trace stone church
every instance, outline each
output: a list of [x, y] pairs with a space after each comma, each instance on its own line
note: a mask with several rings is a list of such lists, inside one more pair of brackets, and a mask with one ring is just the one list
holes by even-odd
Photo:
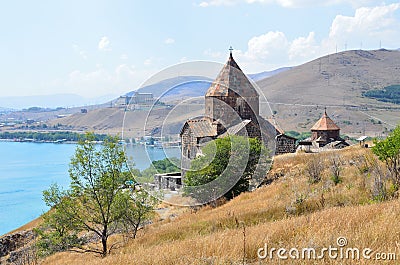
[[187, 120], [180, 131], [181, 143], [182, 173], [190, 167], [190, 161], [201, 153], [201, 147], [211, 140], [229, 135], [237, 135], [246, 136], [259, 139], [266, 145], [269, 150], [275, 150], [275, 154], [295, 152], [296, 148], [295, 144], [296, 139], [286, 135], [274, 125], [259, 115], [259, 95], [253, 85], [242, 71], [234, 59], [231, 52], [228, 60], [205, 94], [205, 116]]
[[[340, 137], [340, 127], [335, 124], [335, 122], [327, 115], [326, 108], [321, 118], [315, 123], [311, 129], [311, 137], [300, 142], [299, 144], [301, 150], [306, 150], [310, 151], [312, 147], [315, 150], [320, 148], [331, 149], [340, 149], [349, 146], [350, 144]], [[308, 148], [304, 147], [308, 145]]]

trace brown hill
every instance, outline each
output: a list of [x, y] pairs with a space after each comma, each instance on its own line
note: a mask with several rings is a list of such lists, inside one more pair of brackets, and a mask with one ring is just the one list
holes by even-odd
[[[277, 258], [276, 253], [277, 248], [300, 248], [315, 248], [319, 256], [323, 247], [338, 247], [338, 238], [345, 239], [343, 253], [349, 248], [357, 248], [361, 251], [366, 248], [373, 249], [372, 260], [380, 253], [396, 253], [394, 257], [398, 259], [399, 224], [400, 204], [398, 199], [380, 203], [371, 199], [374, 181], [377, 176], [369, 161], [366, 165], [367, 156], [374, 165], [381, 165], [371, 153], [370, 149], [354, 147], [322, 154], [311, 154], [285, 155], [276, 157], [270, 176], [280, 176], [276, 181], [253, 192], [244, 193], [218, 208], [205, 207], [196, 212], [188, 211], [157, 222], [140, 231], [138, 238], [129, 242], [126, 246], [115, 250], [107, 257], [103, 259], [92, 254], [60, 253], [49, 257], [41, 264], [201, 264], [380, 264], [374, 260], [369, 261], [362, 257], [358, 260], [351, 258], [329, 258], [327, 252], [324, 259], [303, 258], [282, 260]], [[316, 184], [310, 184], [303, 172], [308, 162], [314, 160], [317, 155], [322, 158], [326, 166], [322, 176], [322, 181]], [[345, 161], [341, 173], [342, 182], [336, 185], [331, 181], [330, 162], [334, 156], [339, 156]], [[257, 254], [259, 248], [263, 248], [268, 243], [268, 249], [275, 248], [273, 259], [258, 259]], [[361, 172], [359, 166], [367, 165]], [[382, 264], [392, 264], [390, 260]]]
[[[382, 102], [362, 96], [362, 92], [374, 89], [380, 89], [386, 86], [400, 83], [400, 51], [391, 51], [382, 49], [371, 51], [358, 50], [342, 52], [325, 56], [271, 77], [263, 79], [257, 83], [269, 102], [277, 122], [283, 130], [309, 131], [312, 126], [321, 116], [326, 106], [328, 114], [342, 130], [340, 132], [353, 136], [359, 136], [364, 134], [375, 136], [389, 130], [400, 122], [399, 115], [400, 105]], [[152, 111], [146, 125], [146, 132], [143, 130], [148, 111], [144, 110], [139, 110], [125, 112], [123, 109], [111, 108], [95, 109], [86, 114], [79, 113], [68, 117], [51, 121], [50, 124], [63, 124], [74, 130], [90, 130], [102, 133], [120, 133], [122, 129], [122, 123], [126, 114], [124, 135], [137, 137], [154, 132], [160, 132], [166, 117], [168, 118], [166, 129], [169, 133], [177, 134], [186, 119], [200, 115], [204, 112], [201, 100], [195, 100], [178, 107], [180, 114], [175, 108], [159, 107]], [[260, 103], [260, 111], [263, 116], [270, 118], [272, 114], [264, 99]], [[173, 115], [169, 112], [175, 110]]]
[[370, 99], [362, 96], [362, 92], [374, 89], [380, 89], [391, 84], [400, 84], [400, 51], [381, 50], [369, 51], [357, 50], [328, 55], [299, 66], [295, 67], [290, 70], [262, 80], [257, 83], [270, 103], [272, 108], [276, 113], [275, 117], [278, 123], [286, 130], [307, 131], [322, 114], [324, 107], [328, 107], [328, 113], [341, 128], [344, 133], [356, 135], [365, 131], [371, 135], [384, 131], [385, 127], [389, 129], [400, 122], [399, 105], [381, 102], [374, 99]]
[[55, 119], [47, 122], [50, 126], [60, 124], [65, 128], [76, 131], [91, 131], [99, 133], [104, 133], [116, 135], [124, 135], [124, 137], [141, 137], [145, 135], [160, 135], [163, 130], [164, 134], [178, 134], [182, 126], [184, 121], [188, 119], [203, 113], [203, 103], [190, 102], [176, 107], [170, 107], [164, 106], [131, 111], [126, 111], [122, 108], [109, 108], [111, 107], [90, 110], [86, 113], [76, 113], [70, 116]]

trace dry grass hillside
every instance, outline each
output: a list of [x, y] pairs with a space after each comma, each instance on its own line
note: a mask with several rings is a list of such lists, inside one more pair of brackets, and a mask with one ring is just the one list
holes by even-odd
[[[400, 84], [400, 51], [377, 50], [371, 51], [356, 50], [342, 52], [322, 57], [284, 72], [257, 82], [261, 90], [270, 104], [278, 125], [285, 130], [308, 131], [323, 113], [324, 107], [328, 107], [328, 113], [342, 129], [342, 133], [357, 137], [364, 134], [374, 136], [392, 128], [400, 122], [399, 117], [400, 105], [382, 102], [362, 96], [362, 92], [373, 89], [380, 89], [388, 85]], [[78, 113], [65, 118], [51, 120], [50, 125], [60, 124], [70, 126], [72, 130], [91, 130], [101, 133], [121, 133], [123, 117], [127, 115], [125, 127], [128, 136], [142, 136], [144, 124], [148, 112], [139, 110], [126, 112], [122, 109], [104, 107], [100, 109], [91, 110], [88, 114]], [[171, 133], [178, 134], [181, 127], [187, 118], [195, 117], [204, 113], [204, 106], [200, 104], [188, 104], [192, 106], [168, 121]], [[161, 108], [156, 110], [148, 121], [146, 133], [151, 133], [153, 129], [156, 131], [163, 126], [164, 120], [170, 116], [170, 108]], [[268, 105], [263, 99], [260, 103], [260, 112], [266, 118], [270, 118], [272, 114]]]
[[[400, 211], [400, 202], [396, 199], [379, 203], [372, 200], [377, 169], [382, 169], [382, 165], [376, 160], [369, 150], [353, 147], [346, 150], [330, 152], [320, 155], [314, 154], [284, 155], [276, 158], [268, 177], [279, 178], [270, 185], [260, 188], [253, 192], [245, 193], [217, 208], [205, 207], [196, 212], [188, 210], [176, 217], [156, 222], [143, 230], [137, 239], [130, 242], [103, 259], [89, 254], [61, 253], [48, 257], [42, 264], [185, 264], [316, 264], [316, 260], [278, 260], [277, 256], [272, 260], [260, 260], [257, 256], [257, 251], [267, 243], [269, 248], [303, 248], [312, 247], [319, 251], [324, 247], [337, 247], [337, 237], [345, 237], [349, 243], [345, 247], [371, 248], [374, 255], [379, 252], [400, 254], [396, 242], [400, 242], [400, 225], [398, 218]], [[310, 185], [305, 170], [310, 162], [318, 156], [322, 157], [325, 164], [321, 182]], [[339, 155], [343, 164], [341, 174], [342, 182], [336, 185], [331, 181], [330, 163]], [[358, 260], [330, 259], [326, 257], [317, 264], [381, 264], [376, 260]], [[397, 264], [392, 261], [384, 264]]]
[[161, 130], [165, 130], [164, 133], [168, 133], [178, 134], [185, 120], [203, 113], [202, 105], [196, 104], [191, 104], [189, 111], [184, 110], [174, 111], [174, 108], [166, 107], [158, 107], [153, 109], [126, 111], [120, 108], [105, 108], [90, 110], [86, 113], [76, 113], [70, 116], [53, 120], [46, 123], [51, 126], [59, 124], [67, 127], [72, 130], [85, 131], [92, 131], [97, 133], [116, 134], [121, 135], [122, 131], [125, 137], [139, 137], [155, 133], [159, 135]]
[[[364, 130], [372, 136], [376, 133], [383, 131], [385, 127], [389, 129], [400, 122], [399, 115], [400, 106], [371, 99], [362, 96], [362, 92], [374, 89], [380, 89], [386, 86], [400, 83], [400, 51], [381, 50], [368, 51], [358, 50], [337, 53], [322, 57], [279, 74], [259, 81], [258, 85], [272, 105], [272, 109], [277, 112], [275, 116], [279, 124], [286, 130], [307, 131], [320, 116], [324, 107], [328, 106], [328, 113], [339, 125], [344, 133], [355, 135], [365, 132]], [[382, 124], [378, 124], [380, 119]]]

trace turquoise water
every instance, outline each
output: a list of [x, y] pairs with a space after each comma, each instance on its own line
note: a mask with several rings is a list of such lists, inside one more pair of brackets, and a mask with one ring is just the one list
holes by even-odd
[[[42, 200], [42, 191], [48, 188], [50, 184], [57, 183], [64, 187], [68, 187], [69, 182], [68, 169], [69, 162], [74, 153], [75, 145], [71, 144], [28, 143], [6, 142], [0, 142], [0, 235], [15, 229], [40, 216], [47, 208]], [[166, 157], [178, 157], [180, 152], [178, 148], [173, 148], [166, 150], [166, 153], [161, 149], [142, 146], [127, 146], [127, 153], [134, 159], [136, 167], [142, 170], [148, 167], [151, 161], [162, 159]]]

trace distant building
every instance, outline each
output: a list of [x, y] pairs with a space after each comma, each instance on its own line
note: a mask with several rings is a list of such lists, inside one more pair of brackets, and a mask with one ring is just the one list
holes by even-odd
[[340, 129], [335, 123], [327, 114], [326, 109], [325, 110], [323, 116], [317, 121], [311, 129], [311, 133], [312, 133], [311, 137], [299, 143], [300, 147], [307, 147], [309, 151], [311, 148], [321, 148], [323, 147], [335, 149], [341, 149], [350, 145], [345, 140], [340, 137]]
[[34, 123], [36, 121], [33, 119], [27, 119], [26, 121], [27, 125], [28, 123], [29, 125]]
[[288, 153], [292, 153], [296, 152], [296, 143], [297, 139], [288, 135], [284, 134], [285, 133], [281, 133], [276, 136], [276, 146], [275, 153], [276, 155]]
[[180, 189], [182, 185], [182, 181], [181, 174], [180, 172], [173, 172], [171, 173], [155, 174], [154, 177], [154, 183], [156, 188], [160, 190], [163, 189], [178, 190]]
[[133, 94], [132, 95], [128, 95], [120, 96], [120, 98], [116, 101], [115, 106], [116, 104], [118, 108], [119, 107], [125, 108], [129, 106], [140, 105], [149, 105], [153, 104], [155, 100], [153, 94], [151, 93], [147, 93], [133, 92]]
[[133, 104], [153, 104], [154, 100], [154, 98], [152, 93], [143, 93], [135, 92], [131, 97], [127, 97], [127, 99], [130, 101], [126, 103]]
[[311, 139], [311, 141], [315, 141], [320, 144], [319, 145], [319, 146], [323, 146], [331, 142], [339, 140], [343, 140], [340, 137], [340, 129], [327, 114], [325, 109], [323, 116], [314, 124], [314, 125], [311, 129], [312, 134]]
[[368, 144], [365, 144], [366, 139], [367, 141], [368, 136], [361, 136], [355, 140], [358, 141], [360, 146], [367, 147], [368, 147]]

